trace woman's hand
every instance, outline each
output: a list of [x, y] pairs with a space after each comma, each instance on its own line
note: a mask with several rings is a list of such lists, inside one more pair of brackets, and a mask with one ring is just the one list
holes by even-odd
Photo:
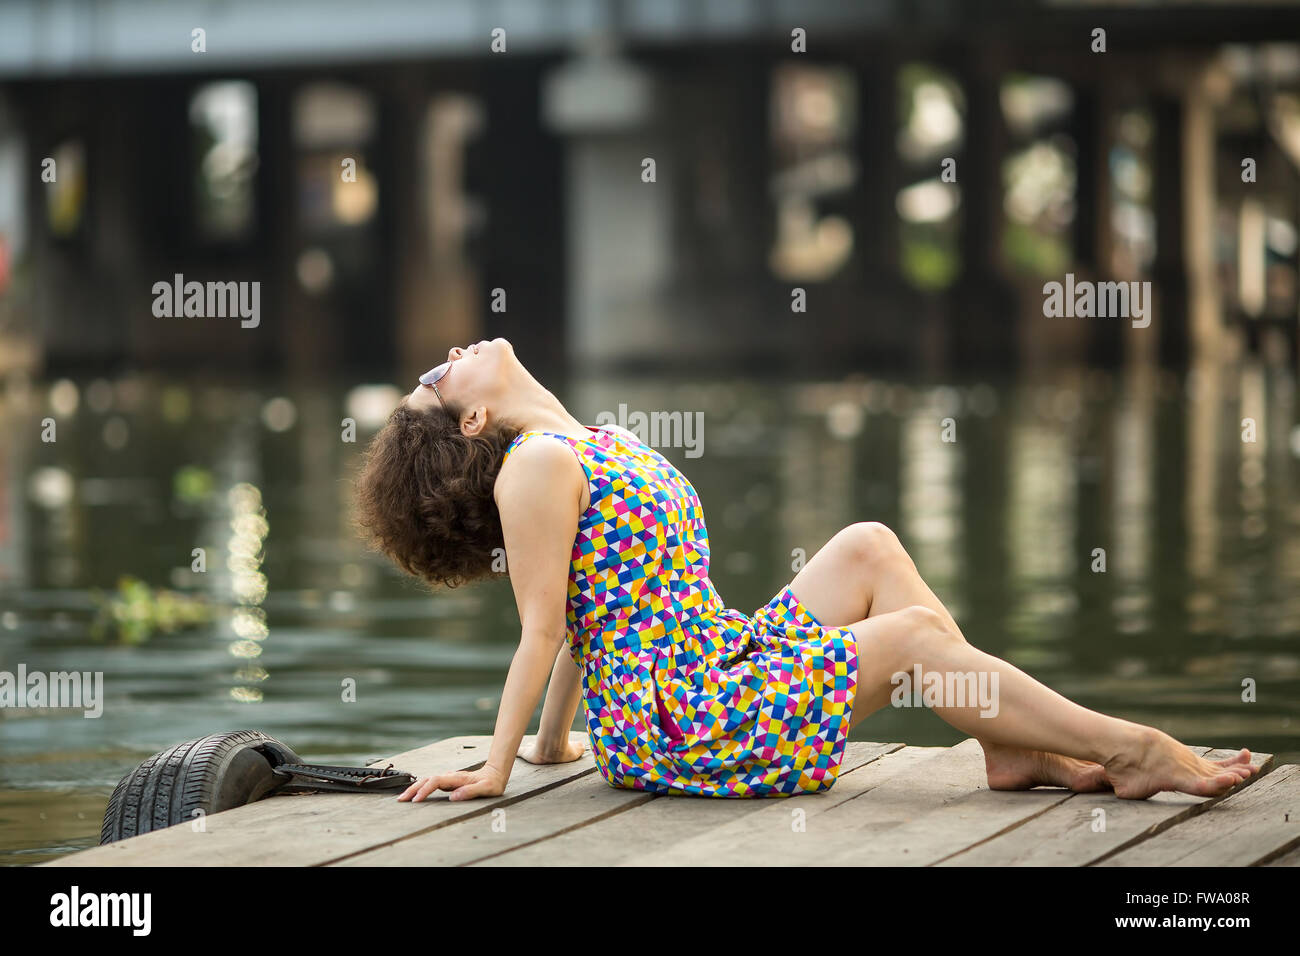
[[554, 764], [571, 762], [580, 759], [586, 751], [586, 742], [581, 739], [569, 739], [561, 743], [558, 747], [543, 744], [535, 737], [524, 741], [519, 750], [517, 756], [532, 764]]
[[487, 765], [480, 769], [471, 771], [458, 771], [419, 778], [397, 797], [398, 801], [420, 802], [434, 792], [440, 790], [452, 791], [448, 800], [456, 801], [481, 797], [502, 795], [506, 787], [507, 775]]

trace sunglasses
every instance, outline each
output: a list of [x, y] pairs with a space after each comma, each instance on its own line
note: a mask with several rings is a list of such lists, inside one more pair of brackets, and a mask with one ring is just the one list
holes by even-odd
[[446, 404], [436, 384], [445, 377], [451, 369], [453, 363], [449, 361], [443, 363], [420, 376], [419, 381], [420, 384], [432, 387], [444, 409], [446, 409]]

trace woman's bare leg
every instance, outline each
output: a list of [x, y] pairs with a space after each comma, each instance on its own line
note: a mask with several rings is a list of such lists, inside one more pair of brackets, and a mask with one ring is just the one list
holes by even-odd
[[1203, 796], [1217, 796], [1255, 772], [1246, 749], [1230, 760], [1214, 762], [1196, 756], [1173, 738], [1153, 728], [1094, 712], [1064, 698], [1008, 663], [973, 647], [956, 635], [939, 613], [921, 604], [871, 617], [850, 626], [859, 644], [859, 677], [853, 710], [855, 721], [887, 704], [893, 690], [892, 675], [921, 667], [924, 672], [998, 674], [996, 711], [982, 712], [978, 701], [960, 707], [948, 700], [931, 707], [942, 719], [961, 730], [993, 745], [1056, 754], [1102, 765], [1118, 797], [1142, 799], [1165, 789]]
[[[917, 605], [933, 609], [962, 641], [966, 640], [952, 615], [924, 581], [894, 532], [879, 522], [863, 522], [849, 526], [833, 537], [794, 578], [791, 588], [813, 615], [828, 626], [842, 626]], [[1057, 785], [1084, 792], [1109, 788], [1102, 765], [1054, 754], [998, 745], [975, 733], [986, 754], [986, 769], [991, 789], [1025, 789], [1038, 785]], [[861, 706], [854, 715], [854, 723], [867, 715]]]
[[[880, 523], [866, 522], [850, 526], [832, 538], [796, 576], [790, 587], [809, 611], [827, 626], [847, 626], [918, 606], [933, 611], [947, 630], [960, 642], [970, 646], [950, 613], [924, 581], [894, 533]], [[985, 752], [989, 786], [994, 789], [1024, 789], [1037, 785], [1058, 785], [1081, 791], [1105, 789], [1112, 785], [1101, 762], [1049, 750], [1026, 747], [1015, 738], [994, 739], [981, 722], [968, 731], [979, 740]], [[862, 692], [861, 676], [859, 695], [852, 717], [853, 725], [887, 703], [892, 685], [886, 679], [883, 697], [877, 701]], [[1054, 692], [1047, 693], [1072, 707], [1078, 707]], [[1017, 669], [1015, 674], [1047, 690]], [[1219, 763], [1225, 767], [1240, 763], [1236, 758]], [[1012, 666], [991, 657], [1005, 668]]]

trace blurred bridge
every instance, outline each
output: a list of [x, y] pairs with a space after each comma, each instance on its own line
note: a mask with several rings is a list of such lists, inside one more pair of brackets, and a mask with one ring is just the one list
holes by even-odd
[[[766, 363], [926, 368], [1152, 357], [1171, 363], [1253, 347], [1293, 362], [1300, 291], [1297, 245], [1300, 179], [1300, 5], [862, 0], [569, 0], [159, 3], [148, 0], [17, 0], [0, 5], [0, 361], [26, 347], [52, 366], [218, 364], [315, 370], [346, 365], [420, 372], [450, 344], [504, 334], [538, 364]], [[1156, 297], [1152, 324], [1043, 316], [1044, 282], [1151, 281]], [[154, 287], [182, 281], [260, 283], [260, 322], [158, 316]]]

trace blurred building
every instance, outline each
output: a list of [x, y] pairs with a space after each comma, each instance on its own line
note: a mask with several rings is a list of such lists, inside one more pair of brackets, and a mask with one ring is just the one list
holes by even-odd
[[[504, 334], [536, 363], [594, 362], [609, 367], [737, 360], [767, 366], [967, 367], [1067, 360], [1113, 363], [1128, 355], [1171, 361], [1253, 347], [1290, 359], [1296, 352], [1300, 129], [1300, 4], [810, 0], [548, 0], [486, 4], [463, 0], [153, 2], [149, 0], [7, 0], [0, 12], [0, 363], [332, 369], [348, 366], [420, 372], [451, 344]], [[1155, 321], [1143, 330], [1120, 320], [1045, 319], [1042, 286], [1069, 273], [1081, 279], [1153, 282]], [[260, 282], [261, 321], [156, 317], [154, 284], [184, 281]]]

